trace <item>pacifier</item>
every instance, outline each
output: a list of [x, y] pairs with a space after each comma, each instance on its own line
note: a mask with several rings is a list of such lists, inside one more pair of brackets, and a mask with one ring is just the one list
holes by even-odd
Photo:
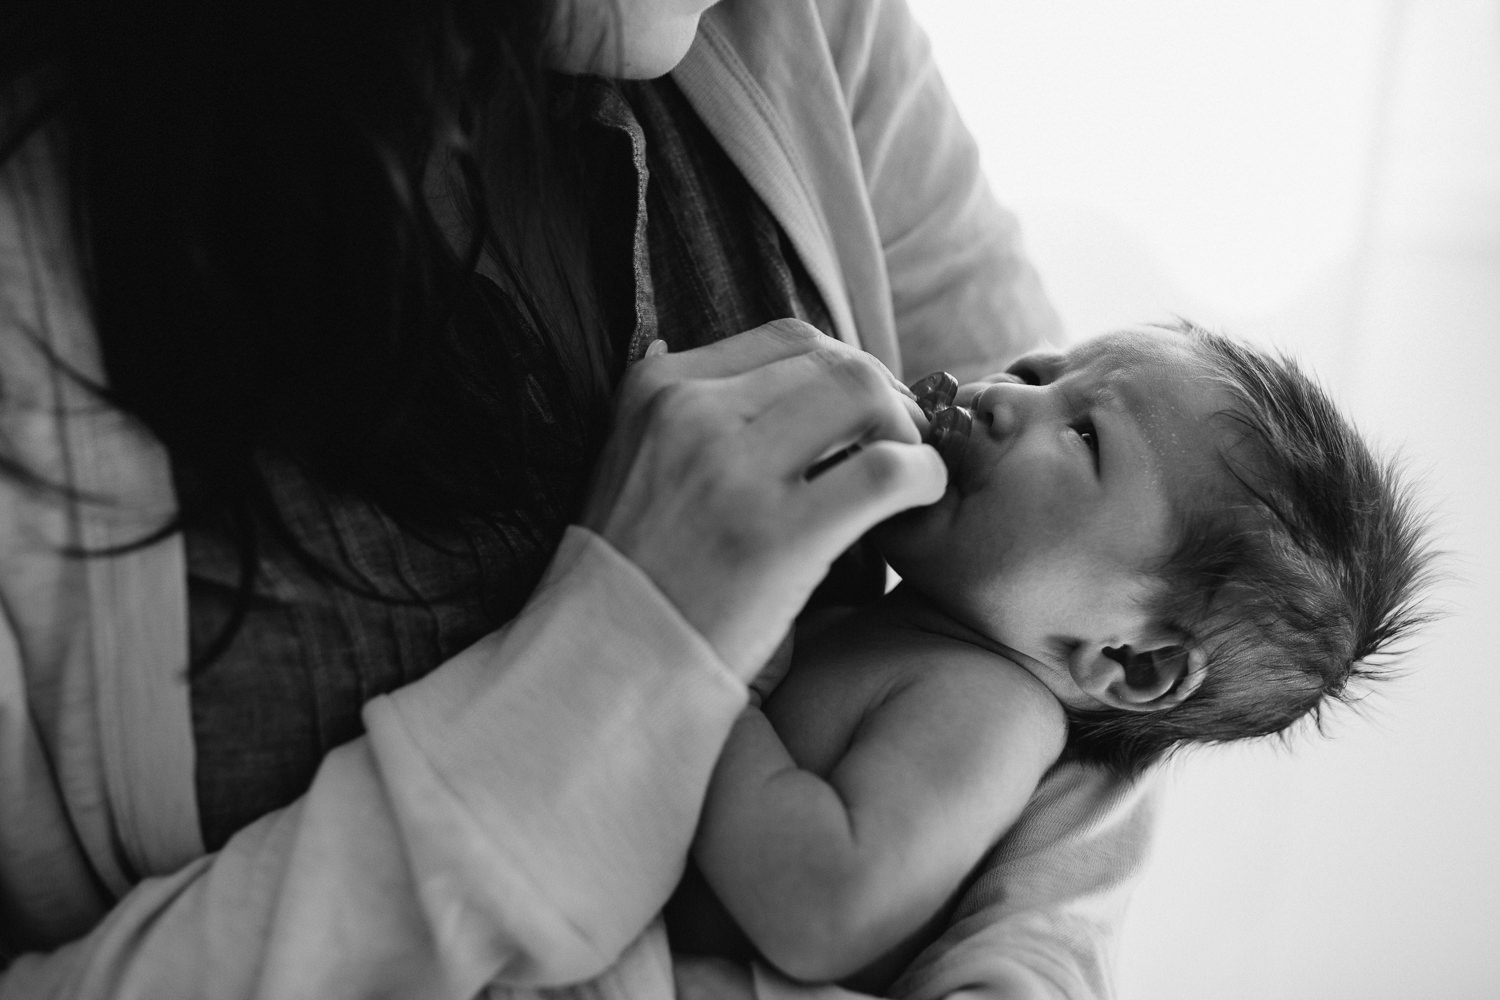
[[946, 371], [938, 371], [920, 378], [910, 386], [918, 404], [929, 421], [933, 418], [937, 409], [951, 406], [957, 392], [958, 384], [956, 377]]
[[941, 371], [932, 373], [919, 379], [910, 386], [920, 409], [930, 422], [925, 442], [937, 449], [950, 469], [956, 469], [966, 447], [972, 428], [973, 419], [971, 410], [954, 404], [959, 382], [951, 373]]

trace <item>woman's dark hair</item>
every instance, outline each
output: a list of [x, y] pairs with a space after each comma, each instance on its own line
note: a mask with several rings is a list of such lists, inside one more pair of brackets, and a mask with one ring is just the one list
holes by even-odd
[[[184, 0], [8, 0], [0, 11], [0, 165], [41, 128], [53, 133], [64, 162], [79, 264], [102, 348], [108, 400], [140, 419], [169, 449], [179, 481], [181, 512], [163, 531], [234, 509], [242, 531], [267, 511], [256, 456], [271, 454], [313, 471], [325, 487], [357, 494], [414, 523], [482, 515], [528, 489], [517, 463], [527, 372], [514, 370], [507, 342], [526, 336], [550, 352], [586, 425], [602, 429], [614, 363], [597, 334], [586, 222], [564, 187], [581, 169], [564, 87], [545, 67], [552, 4], [544, 0]], [[486, 251], [499, 268], [503, 316], [473, 303], [474, 266]], [[455, 210], [439, 218], [431, 193], [445, 189]], [[497, 325], [494, 336], [472, 336], [473, 323]]]

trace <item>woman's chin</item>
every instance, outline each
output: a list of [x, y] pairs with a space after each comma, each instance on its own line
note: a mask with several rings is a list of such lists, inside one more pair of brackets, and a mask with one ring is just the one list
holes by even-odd
[[654, 19], [637, 23], [627, 14], [623, 24], [617, 24], [586, 7], [581, 18], [570, 24], [560, 21], [559, 36], [554, 38], [553, 68], [568, 74], [591, 74], [618, 79], [653, 79], [670, 73], [685, 57], [695, 38], [702, 11], [693, 9], [683, 12], [667, 12]]

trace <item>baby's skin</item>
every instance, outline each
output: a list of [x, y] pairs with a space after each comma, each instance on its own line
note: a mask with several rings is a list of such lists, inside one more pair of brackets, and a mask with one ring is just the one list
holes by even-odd
[[1106, 335], [1059, 354], [1030, 355], [1002, 373], [962, 386], [941, 372], [912, 387], [929, 422], [927, 438], [950, 470], [944, 498], [886, 521], [874, 537], [903, 583], [871, 606], [800, 623], [790, 670], [762, 707], [749, 707], [733, 729], [712, 778], [694, 849], [696, 868], [667, 912], [674, 948], [746, 957], [754, 953], [798, 980], [839, 982], [878, 993], [931, 939], [981, 859], [1012, 825], [1066, 744], [1066, 707], [1153, 711], [1189, 697], [1201, 679], [1201, 658], [1174, 656], [1163, 673], [1127, 673], [1120, 650], [1145, 650], [1181, 639], [1155, 633], [1145, 618], [1146, 571], [1172, 544], [1176, 491], [1215, 468], [1218, 440], [1208, 418], [1225, 404], [1185, 340], [1167, 331], [1144, 329]]

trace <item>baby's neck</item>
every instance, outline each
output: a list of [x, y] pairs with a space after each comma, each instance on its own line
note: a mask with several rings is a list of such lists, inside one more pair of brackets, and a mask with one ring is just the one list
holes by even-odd
[[915, 587], [904, 582], [888, 593], [873, 606], [882, 616], [886, 616], [895, 624], [962, 641], [1008, 659], [1025, 669], [1041, 680], [1050, 668], [1034, 657], [966, 624], [946, 611]]
[[875, 607], [881, 615], [889, 616], [894, 623], [907, 627], [956, 639], [988, 649], [995, 644], [987, 637], [966, 625], [943, 609], [919, 590], [907, 583], [902, 583], [882, 597]]

